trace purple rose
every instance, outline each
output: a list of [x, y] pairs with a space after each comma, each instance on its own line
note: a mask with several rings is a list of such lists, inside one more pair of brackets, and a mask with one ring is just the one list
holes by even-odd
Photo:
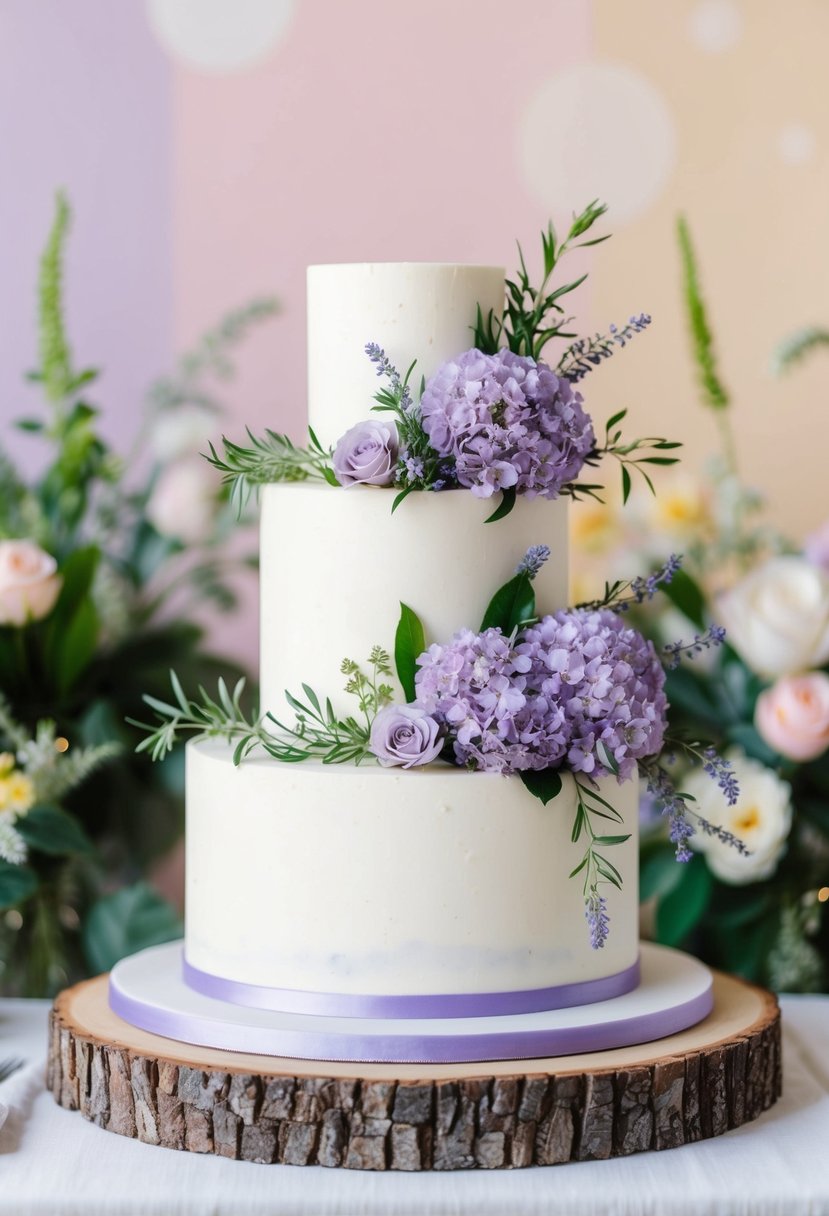
[[394, 425], [380, 420], [370, 419], [351, 427], [339, 440], [334, 450], [333, 459], [334, 472], [340, 484], [346, 487], [357, 484], [384, 486], [392, 484], [398, 456], [398, 438]]
[[370, 749], [384, 767], [399, 766], [406, 768], [427, 764], [436, 759], [442, 750], [443, 742], [438, 722], [422, 709], [415, 706], [405, 705], [391, 705], [379, 711], [373, 722], [370, 734]]

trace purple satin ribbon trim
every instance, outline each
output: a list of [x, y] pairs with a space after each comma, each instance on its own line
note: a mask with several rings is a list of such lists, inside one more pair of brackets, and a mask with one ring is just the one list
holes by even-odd
[[111, 978], [109, 992], [111, 1010], [130, 1024], [153, 1034], [191, 1044], [236, 1052], [331, 1062], [444, 1064], [515, 1059], [534, 1059], [614, 1049], [649, 1042], [677, 1033], [703, 1020], [713, 1009], [712, 987], [668, 1009], [605, 1023], [574, 1027], [448, 1035], [410, 1034], [406, 1035], [322, 1032], [292, 1028], [272, 1028], [232, 1025], [210, 1017], [189, 1015], [142, 1002], [123, 994]]
[[610, 976], [594, 980], [577, 982], [539, 989], [470, 994], [371, 995], [328, 993], [266, 987], [223, 978], [196, 968], [182, 955], [183, 979], [191, 989], [211, 998], [243, 1006], [278, 1012], [317, 1016], [381, 1019], [421, 1019], [483, 1017], [542, 1012], [596, 1003], [624, 995], [637, 987], [640, 981], [640, 961]]

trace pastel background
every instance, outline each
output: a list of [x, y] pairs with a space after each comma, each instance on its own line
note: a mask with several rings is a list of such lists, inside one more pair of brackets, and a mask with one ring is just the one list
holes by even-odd
[[[696, 405], [680, 304], [674, 217], [684, 210], [695, 235], [736, 412], [744, 474], [768, 493], [779, 525], [799, 535], [826, 515], [826, 371], [818, 358], [782, 382], [769, 371], [776, 340], [803, 323], [829, 323], [827, 217], [829, 196], [829, 119], [824, 90], [829, 4], [815, 0], [642, 0], [627, 6], [610, 0], [423, 0], [407, 4], [357, 0], [4, 0], [0, 4], [0, 267], [0, 410], [5, 420], [25, 411], [28, 394], [20, 375], [34, 361], [34, 276], [57, 185], [66, 186], [76, 212], [67, 272], [70, 330], [79, 359], [106, 368], [98, 394], [111, 440], [123, 446], [136, 426], [142, 391], [174, 356], [229, 307], [264, 292], [278, 295], [283, 314], [258, 331], [243, 352], [241, 374], [229, 391], [232, 433], [266, 425], [301, 435], [305, 408], [304, 268], [310, 261], [447, 260], [515, 264], [514, 238], [534, 251], [540, 226], [599, 195], [608, 201], [614, 239], [590, 257], [591, 280], [578, 305], [591, 326], [602, 327], [645, 309], [655, 315], [652, 330], [589, 382], [589, 407], [597, 417], [629, 405], [631, 433], [665, 433], [685, 440], [688, 464], [697, 467], [714, 444], [714, 424]], [[249, 659], [255, 658], [255, 629], [235, 621], [220, 640]]]

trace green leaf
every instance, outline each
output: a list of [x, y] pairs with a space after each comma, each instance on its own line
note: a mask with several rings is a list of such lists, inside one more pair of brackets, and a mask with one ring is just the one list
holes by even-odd
[[90, 966], [97, 972], [107, 971], [120, 959], [147, 947], [176, 939], [182, 932], [182, 925], [177, 911], [145, 882], [139, 882], [99, 899], [90, 909], [83, 928], [83, 946]]
[[481, 631], [494, 627], [499, 628], [505, 635], [509, 635], [515, 627], [535, 616], [535, 594], [532, 581], [526, 573], [519, 573], [514, 576], [495, 593], [486, 610], [481, 625]]
[[679, 569], [669, 582], [661, 584], [661, 589], [675, 607], [693, 623], [700, 630], [705, 629], [705, 599], [703, 591], [693, 578], [684, 569]]
[[76, 853], [89, 854], [94, 853], [94, 846], [77, 819], [58, 806], [47, 804], [35, 805], [15, 826], [30, 848], [49, 855], [59, 856]]
[[94, 545], [75, 550], [61, 565], [59, 571], [62, 581], [62, 587], [53, 615], [65, 623], [75, 612], [80, 604], [90, 593], [100, 557], [100, 550]]
[[629, 471], [626, 465], [622, 465], [621, 469], [622, 481], [623, 504], [626, 504], [629, 498], [631, 491], [631, 479]]
[[558, 795], [562, 787], [562, 778], [558, 771], [551, 769], [520, 772], [519, 776], [526, 789], [535, 797], [539, 799], [545, 806]]
[[643, 850], [640, 868], [640, 901], [644, 902], [654, 897], [661, 898], [671, 893], [683, 878], [683, 865], [690, 864], [677, 862], [674, 849], [666, 845], [652, 850]]
[[656, 918], [656, 937], [660, 943], [672, 946], [681, 945], [702, 918], [708, 906], [713, 886], [711, 875], [703, 859], [698, 856], [685, 863], [676, 863], [681, 871], [679, 882], [658, 902]]
[[35, 892], [38, 885], [37, 875], [26, 866], [13, 865], [0, 858], [0, 909], [10, 908], [21, 903]]
[[402, 601], [400, 605], [401, 612], [395, 636], [394, 653], [396, 670], [407, 702], [414, 701], [416, 693], [415, 686], [415, 678], [417, 670], [417, 659], [426, 649], [425, 633], [421, 621], [415, 612]]
[[408, 486], [395, 496], [392, 504], [391, 513], [394, 513], [409, 494], [413, 492], [415, 488], [414, 486]]
[[81, 604], [60, 636], [55, 655], [55, 673], [59, 692], [65, 694], [70, 691], [78, 678], [84, 671], [94, 657], [99, 635], [99, 619], [94, 603], [89, 598]]
[[501, 493], [501, 500], [500, 504], [492, 514], [484, 521], [487, 523], [495, 522], [507, 516], [514, 508], [516, 501], [516, 491], [514, 487], [505, 488]]

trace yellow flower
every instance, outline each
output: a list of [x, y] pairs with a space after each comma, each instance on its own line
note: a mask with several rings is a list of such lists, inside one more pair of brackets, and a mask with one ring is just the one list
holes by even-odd
[[612, 508], [605, 504], [592, 501], [581, 501], [572, 505], [570, 515], [570, 537], [574, 550], [578, 552], [605, 553], [618, 542], [618, 521]]
[[654, 527], [671, 535], [688, 537], [707, 530], [711, 522], [710, 510], [703, 488], [699, 482], [686, 474], [675, 474], [668, 484], [662, 484], [657, 494], [650, 502], [650, 512]]
[[13, 769], [15, 765], [15, 758], [13, 754], [8, 752], [2, 752], [0, 755], [0, 778], [7, 776]]
[[31, 808], [35, 801], [34, 786], [30, 778], [21, 772], [15, 771], [6, 778], [4, 782], [6, 798], [6, 808], [18, 815], [23, 815]]

